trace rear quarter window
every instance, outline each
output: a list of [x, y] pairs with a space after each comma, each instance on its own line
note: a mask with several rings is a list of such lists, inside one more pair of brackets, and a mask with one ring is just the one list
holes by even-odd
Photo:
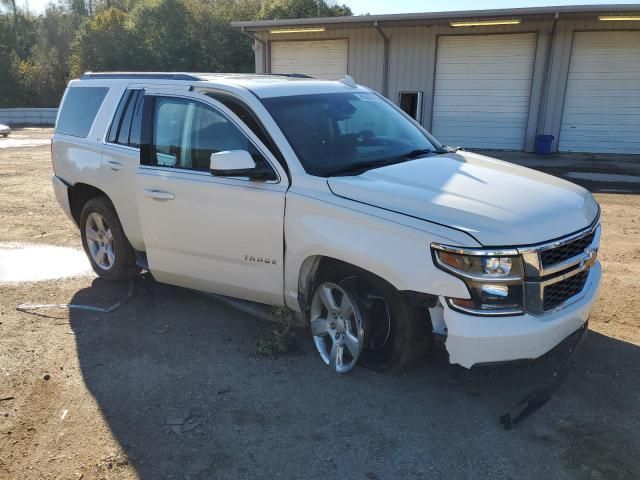
[[64, 99], [56, 126], [56, 133], [85, 138], [88, 135], [96, 115], [109, 89], [108, 87], [71, 87], [67, 92]]

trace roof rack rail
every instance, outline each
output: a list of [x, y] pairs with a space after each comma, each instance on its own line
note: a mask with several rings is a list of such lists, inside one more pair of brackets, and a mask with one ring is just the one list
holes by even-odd
[[150, 80], [154, 79], [171, 80], [183, 80], [200, 81], [202, 79], [194, 75], [182, 73], [145, 73], [107, 72], [101, 73], [87, 72], [81, 75], [80, 79], [84, 80], [99, 79], [146, 79]]
[[259, 75], [264, 75], [281, 76], [295, 78], [306, 78], [311, 79], [315, 78], [311, 76], [306, 74], [296, 73], [269, 73], [265, 74], [261, 74]]

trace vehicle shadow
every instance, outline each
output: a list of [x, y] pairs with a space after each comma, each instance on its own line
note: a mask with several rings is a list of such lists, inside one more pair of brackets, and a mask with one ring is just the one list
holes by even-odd
[[[274, 359], [255, 356], [255, 342], [273, 326], [199, 293], [156, 283], [145, 275], [135, 281], [134, 294], [127, 304], [109, 314], [73, 310], [70, 314], [83, 378], [108, 424], [141, 479], [342, 478], [354, 479], [419, 478], [638, 478], [640, 460], [630, 452], [640, 451], [640, 347], [590, 332], [565, 382], [551, 401], [512, 430], [503, 430], [498, 417], [539, 381], [547, 381], [559, 360], [552, 355], [527, 364], [465, 370], [448, 364], [443, 354], [431, 354], [405, 374], [382, 375], [360, 368], [343, 377], [330, 373], [316, 355], [306, 332], [301, 330], [301, 351]], [[125, 295], [128, 286], [95, 279], [91, 287], [77, 292], [70, 303], [106, 305]]]

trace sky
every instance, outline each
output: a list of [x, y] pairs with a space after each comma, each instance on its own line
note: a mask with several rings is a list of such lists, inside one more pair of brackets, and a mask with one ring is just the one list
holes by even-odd
[[[594, 1], [586, 0], [531, 0], [527, 1], [499, 0], [484, 0], [480, 7], [478, 0], [440, 0], [436, 1], [422, 0], [404, 0], [395, 2], [387, 0], [338, 0], [334, 3], [344, 3], [351, 7], [354, 14], [381, 14], [427, 12], [486, 9], [512, 8], [540, 6], [574, 5], [597, 4], [627, 4], [637, 3], [639, 0], [598, 0]], [[18, 0], [18, 4], [27, 8], [32, 13], [41, 13], [51, 0]]]

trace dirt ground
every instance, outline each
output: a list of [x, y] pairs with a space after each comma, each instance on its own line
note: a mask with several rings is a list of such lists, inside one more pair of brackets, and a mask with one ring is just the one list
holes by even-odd
[[[595, 194], [602, 207], [604, 232], [600, 256], [604, 269], [603, 285], [591, 316], [589, 333], [563, 385], [549, 403], [511, 430], [503, 430], [497, 418], [537, 383], [547, 381], [565, 354], [559, 351], [531, 363], [470, 370], [448, 365], [442, 354], [432, 353], [405, 374], [382, 375], [360, 368], [345, 377], [331, 374], [316, 355], [305, 332], [300, 332], [300, 351], [273, 359], [255, 355], [256, 341], [274, 327], [198, 292], [157, 284], [147, 276], [136, 280], [131, 301], [111, 314], [57, 309], [26, 313], [15, 310], [23, 302], [111, 304], [127, 292], [127, 285], [107, 284], [90, 275], [36, 283], [0, 284], [0, 480], [56, 479], [162, 479], [337, 478], [370, 480], [407, 478], [640, 479], [640, 301], [636, 286], [640, 267], [640, 195]], [[50, 184], [51, 166], [48, 146], [2, 148], [0, 143], [0, 241], [80, 247], [79, 233], [57, 206]], [[19, 133], [30, 138], [46, 138], [48, 131], [34, 130]]]

